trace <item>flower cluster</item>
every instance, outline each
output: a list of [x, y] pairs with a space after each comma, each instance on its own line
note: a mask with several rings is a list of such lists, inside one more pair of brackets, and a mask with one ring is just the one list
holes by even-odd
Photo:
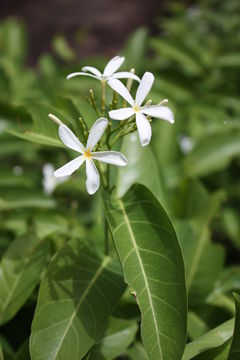
[[[101, 81], [102, 85], [103, 112], [105, 112], [105, 84], [107, 84], [113, 91], [121, 96], [130, 106], [119, 109], [110, 110], [108, 113], [110, 119], [123, 121], [123, 127], [130, 124], [128, 119], [135, 115], [135, 126], [131, 130], [138, 131], [140, 142], [142, 146], [148, 145], [151, 139], [152, 133], [151, 127], [149, 119], [153, 117], [165, 120], [172, 124], [175, 120], [172, 112], [169, 108], [165, 106], [166, 100], [157, 105], [152, 105], [150, 101], [143, 105], [143, 103], [152, 87], [154, 80], [153, 74], [146, 71], [141, 80], [132, 72], [116, 72], [124, 61], [124, 57], [117, 56], [109, 61], [102, 74], [98, 69], [90, 66], [86, 66], [82, 68], [82, 72], [76, 72], [68, 75], [67, 79], [77, 76], [89, 76]], [[97, 160], [101, 162], [118, 166], [127, 166], [127, 160], [121, 152], [112, 151], [109, 145], [107, 151], [93, 151], [103, 134], [109, 125], [109, 120], [104, 117], [99, 118], [93, 125], [89, 133], [86, 146], [83, 145], [68, 127], [55, 116], [49, 113], [49, 117], [59, 125], [58, 133], [61, 140], [67, 147], [81, 154], [81, 155], [66, 164], [54, 172], [54, 177], [62, 177], [69, 176], [81, 166], [85, 161], [86, 165], [86, 187], [89, 194], [94, 194], [98, 189], [100, 185], [100, 177], [99, 172], [95, 165], [93, 160]], [[138, 81], [139, 83], [134, 100], [130, 93], [129, 89], [119, 80], [124, 78]]]

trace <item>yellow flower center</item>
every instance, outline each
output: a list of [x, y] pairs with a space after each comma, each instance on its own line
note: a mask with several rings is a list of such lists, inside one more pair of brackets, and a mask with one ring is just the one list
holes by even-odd
[[139, 112], [140, 111], [140, 107], [138, 105], [134, 105], [133, 109], [135, 112]]
[[84, 152], [84, 156], [89, 159], [91, 158], [91, 153], [90, 149], [88, 149]]

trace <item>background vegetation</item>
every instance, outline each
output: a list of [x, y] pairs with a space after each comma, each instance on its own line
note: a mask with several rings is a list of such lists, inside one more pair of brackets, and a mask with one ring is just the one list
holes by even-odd
[[[135, 67], [140, 76], [147, 70], [153, 72], [156, 78], [151, 97], [155, 102], [168, 97], [170, 107], [174, 109], [175, 125], [171, 126], [157, 119], [153, 119], [153, 138], [151, 147], [143, 150], [127, 137], [122, 143], [121, 150], [129, 159], [129, 166], [119, 171], [113, 168], [111, 176], [117, 179], [117, 193], [122, 196], [136, 181], [148, 187], [165, 208], [175, 227], [184, 255], [189, 308], [188, 317], [188, 342], [182, 359], [236, 359], [240, 352], [239, 341], [232, 341], [235, 310], [233, 292], [240, 290], [240, 224], [239, 220], [240, 198], [240, 106], [239, 97], [240, 75], [240, 4], [238, 0], [220, 1], [221, 0], [199, 1], [193, 6], [187, 7], [177, 2], [168, 7], [169, 15], [159, 19], [159, 34], [151, 37], [143, 27], [133, 34], [119, 54], [125, 55], [127, 68]], [[103, 69], [106, 59], [100, 58], [76, 60], [72, 49], [62, 37], [55, 38], [53, 44], [57, 58], [49, 54], [42, 54], [35, 69], [26, 66], [28, 42], [25, 25], [15, 19], [8, 19], [0, 25], [0, 156], [1, 165], [0, 186], [0, 253], [1, 257], [0, 276], [0, 359], [29, 359], [28, 343], [41, 280], [54, 254], [62, 249], [70, 241], [76, 239], [88, 249], [95, 247], [99, 253], [104, 250], [104, 235], [100, 194], [93, 197], [86, 195], [83, 173], [78, 171], [66, 182], [57, 185], [52, 193], [44, 194], [43, 179], [43, 165], [51, 162], [56, 169], [71, 158], [59, 141], [56, 126], [48, 120], [48, 112], [56, 114], [81, 137], [79, 129], [79, 115], [90, 125], [96, 120], [96, 116], [87, 99], [88, 95], [87, 89], [94, 89], [96, 101], [100, 101], [100, 85], [84, 76], [66, 82], [65, 75], [86, 65], [92, 65]], [[104, 337], [99, 339], [87, 356], [91, 359], [148, 359], [142, 346], [139, 330], [140, 313], [133, 296], [127, 288], [108, 322]], [[239, 317], [236, 322], [235, 337], [239, 329]], [[239, 309], [239, 296], [235, 293], [235, 301]], [[108, 345], [110, 336], [115, 346]]]

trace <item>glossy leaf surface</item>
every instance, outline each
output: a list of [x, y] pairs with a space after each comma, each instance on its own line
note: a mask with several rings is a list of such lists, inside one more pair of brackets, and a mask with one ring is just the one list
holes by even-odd
[[175, 232], [168, 217], [157, 200], [147, 188], [141, 185], [137, 185], [132, 187], [122, 199], [104, 194], [105, 211], [124, 271], [125, 280], [133, 291], [141, 312], [141, 332], [144, 345], [150, 360], [169, 359], [169, 358], [180, 359], [185, 345], [186, 327], [186, 303], [185, 280], [182, 255]]
[[40, 280], [41, 274], [46, 264], [48, 252], [48, 243], [41, 241], [33, 234], [28, 234], [16, 239], [10, 246], [3, 256], [0, 267], [0, 324], [3, 324], [12, 318], [26, 301]]
[[37, 307], [32, 327], [32, 332], [30, 344], [31, 360], [37, 360], [44, 359], [48, 360], [65, 359], [71, 354], [71, 359], [76, 360], [81, 359], [89, 350], [95, 342], [103, 330], [110, 315], [125, 287], [123, 281], [122, 274], [118, 263], [112, 261], [110, 257], [102, 257], [96, 254], [95, 250], [85, 245], [79, 240], [73, 239], [59, 251], [52, 261], [47, 274], [41, 284]]

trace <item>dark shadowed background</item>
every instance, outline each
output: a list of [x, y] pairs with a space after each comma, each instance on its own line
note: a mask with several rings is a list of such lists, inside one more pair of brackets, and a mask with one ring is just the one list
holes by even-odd
[[116, 53], [132, 31], [138, 27], [146, 25], [153, 30], [156, 17], [163, 11], [164, 0], [92, 0], [88, 1], [70, 0], [50, 0], [46, 1], [32, 0], [1, 0], [0, 20], [10, 16], [16, 16], [24, 19], [30, 34], [30, 63], [34, 63], [37, 59], [40, 53], [51, 50], [51, 40], [57, 34], [63, 34], [81, 57], [98, 54], [104, 54], [110, 56]]

